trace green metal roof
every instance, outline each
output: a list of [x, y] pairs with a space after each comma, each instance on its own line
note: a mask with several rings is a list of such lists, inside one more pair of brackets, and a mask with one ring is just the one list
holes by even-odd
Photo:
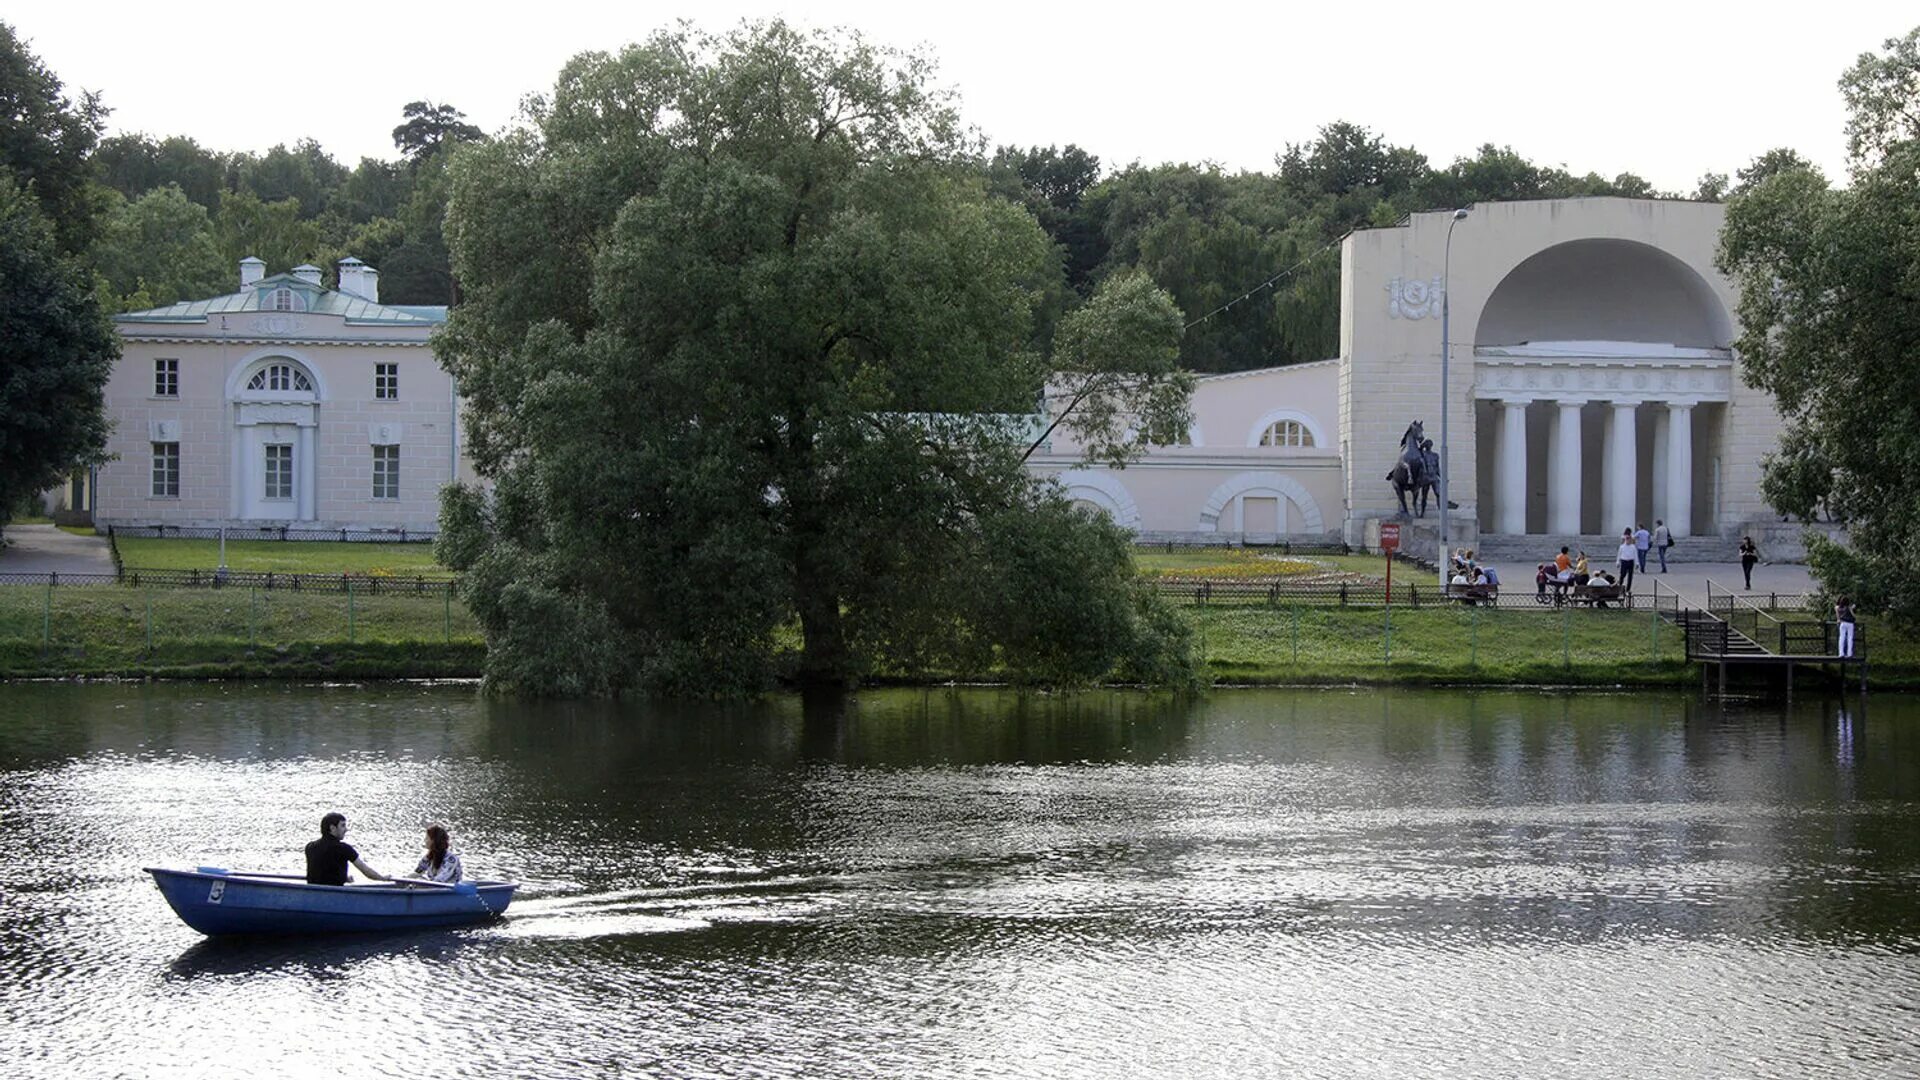
[[239, 313], [275, 313], [273, 308], [261, 305], [279, 285], [286, 285], [303, 294], [308, 306], [304, 312], [285, 312], [289, 314], [312, 314], [338, 316], [350, 324], [430, 327], [445, 323], [447, 307], [415, 305], [393, 306], [383, 305], [300, 281], [288, 273], [264, 278], [243, 291], [209, 299], [180, 302], [163, 307], [115, 315], [116, 323], [203, 323], [211, 316]]

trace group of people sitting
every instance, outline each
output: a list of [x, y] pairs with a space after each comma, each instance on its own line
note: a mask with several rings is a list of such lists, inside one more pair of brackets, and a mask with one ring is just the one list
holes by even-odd
[[1570, 588], [1583, 588], [1589, 592], [1596, 588], [1611, 590], [1620, 583], [1620, 579], [1605, 569], [1595, 571], [1590, 568], [1588, 557], [1583, 549], [1573, 553], [1564, 545], [1553, 562], [1538, 565], [1536, 575], [1537, 594], [1544, 599], [1550, 587], [1563, 592]]
[[[348, 826], [345, 815], [335, 812], [326, 814], [321, 821], [321, 837], [305, 846], [307, 867], [306, 880], [310, 884], [343, 886], [349, 882], [349, 864], [371, 880], [393, 882], [401, 880], [379, 873], [362, 861], [356, 849], [344, 842]], [[451, 850], [450, 834], [444, 826], [433, 824], [426, 827], [426, 850], [410, 878], [442, 884], [457, 884], [462, 880], [463, 870], [460, 856]]]
[[1450, 553], [1448, 586], [1458, 589], [1471, 588], [1474, 592], [1489, 593], [1496, 592], [1500, 582], [1497, 572], [1493, 566], [1476, 563], [1473, 549], [1461, 549]]

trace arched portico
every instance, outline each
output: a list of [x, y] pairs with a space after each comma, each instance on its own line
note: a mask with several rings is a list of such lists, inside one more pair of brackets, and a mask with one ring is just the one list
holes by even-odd
[[1551, 246], [1520, 262], [1501, 279], [1481, 309], [1474, 335], [1474, 389], [1480, 477], [1482, 527], [1497, 533], [1616, 534], [1624, 527], [1663, 519], [1677, 537], [1693, 532], [1697, 491], [1710, 481], [1696, 465], [1697, 413], [1721, 411], [1733, 392], [1732, 318], [1710, 284], [1692, 266], [1652, 245], [1623, 239], [1584, 239]]
[[261, 521], [313, 521], [317, 515], [317, 431], [324, 386], [314, 366], [284, 350], [262, 350], [244, 357], [230, 372], [226, 390], [234, 433], [230, 441], [230, 475], [235, 479], [229, 492], [229, 515], [237, 519]]

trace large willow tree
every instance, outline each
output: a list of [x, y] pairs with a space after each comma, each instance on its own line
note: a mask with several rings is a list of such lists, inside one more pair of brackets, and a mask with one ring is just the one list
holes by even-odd
[[1075, 424], [1098, 451], [1184, 425], [1189, 380], [1176, 369], [1180, 317], [1167, 296], [1140, 279], [1120, 280], [1062, 323], [1058, 362], [1030, 352], [1035, 303], [1060, 287], [1059, 257], [1027, 211], [985, 193], [978, 160], [924, 58], [872, 47], [853, 34], [807, 34], [775, 21], [714, 38], [676, 30], [614, 55], [586, 53], [565, 67], [551, 96], [531, 102], [523, 129], [461, 153], [452, 169], [447, 235], [465, 298], [435, 347], [466, 399], [470, 451], [493, 489], [450, 488], [443, 507], [443, 548], [489, 638], [488, 679], [498, 689], [543, 694], [751, 692], [784, 673], [802, 682], [842, 684], [871, 673], [1004, 670], [1049, 681], [1084, 681], [1119, 672], [1157, 681], [1186, 677], [1192, 662], [1184, 631], [1135, 585], [1125, 536], [1021, 472], [1024, 419], [1049, 384], [1100, 388]]
[[1810, 521], [1822, 508], [1849, 523], [1849, 543], [1808, 536], [1813, 571], [1831, 594], [1849, 594], [1869, 610], [1889, 612], [1909, 627], [1920, 623], [1920, 578], [1911, 565], [1920, 530], [1920, 305], [1920, 29], [1886, 42], [1883, 54], [1863, 54], [1840, 81], [1849, 112], [1849, 186], [1837, 189], [1795, 153], [1775, 151], [1742, 173], [1743, 189], [1729, 201], [1719, 264], [1740, 286], [1741, 353], [1746, 378], [1775, 395], [1784, 424], [1780, 449], [1767, 459], [1763, 491], [1778, 509]]

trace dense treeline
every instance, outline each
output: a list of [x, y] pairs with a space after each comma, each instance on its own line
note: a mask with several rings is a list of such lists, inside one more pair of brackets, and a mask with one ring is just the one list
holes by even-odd
[[[1210, 164], [1133, 165], [1112, 172], [1079, 146], [1004, 147], [976, 165], [990, 193], [1025, 206], [1055, 243], [1067, 286], [1035, 329], [1043, 349], [1057, 319], [1106, 279], [1137, 268], [1172, 295], [1190, 322], [1233, 304], [1188, 333], [1181, 360], [1191, 371], [1232, 371], [1326, 358], [1337, 350], [1338, 260], [1333, 245], [1351, 229], [1394, 224], [1410, 212], [1490, 200], [1605, 195], [1660, 197], [1646, 180], [1627, 172], [1610, 179], [1532, 163], [1511, 149], [1490, 144], [1444, 168], [1355, 124], [1335, 121], [1306, 143], [1286, 145], [1270, 172], [1229, 172]], [[445, 149], [484, 137], [452, 106], [414, 102], [393, 135], [402, 155], [395, 162], [364, 158], [350, 170], [310, 139], [255, 154], [211, 150], [184, 136], [117, 135], [102, 140], [92, 157], [105, 206], [96, 254], [119, 310], [223, 292], [238, 258], [258, 254], [274, 272], [307, 261], [327, 268], [352, 253], [381, 270], [382, 299], [397, 303], [453, 303], [459, 299], [440, 225], [446, 208]], [[1709, 176], [1691, 197], [1718, 199], [1726, 178]], [[1258, 287], [1298, 265], [1270, 288]]]
[[393, 161], [364, 158], [350, 170], [309, 138], [259, 154], [213, 151], [184, 136], [119, 135], [103, 139], [91, 157], [99, 187], [101, 225], [92, 254], [117, 309], [131, 310], [230, 291], [236, 262], [247, 255], [260, 256], [274, 273], [305, 262], [328, 268], [349, 253], [381, 271], [381, 298], [389, 303], [446, 304], [458, 299], [440, 226], [446, 207], [445, 150], [458, 143], [479, 140], [483, 134], [451, 106], [416, 101], [403, 108], [404, 122], [392, 132], [401, 158]]
[[[1271, 172], [1227, 172], [1213, 165], [1135, 165], [1103, 176], [1098, 160], [1077, 147], [1000, 148], [987, 167], [994, 191], [1024, 202], [1057, 244], [1070, 287], [1084, 295], [1106, 278], [1137, 267], [1174, 297], [1189, 321], [1214, 316], [1187, 331], [1181, 359], [1190, 370], [1209, 372], [1239, 370], [1322, 359], [1336, 354], [1338, 329], [1338, 240], [1354, 228], [1393, 225], [1411, 212], [1488, 201], [1600, 195], [1668, 198], [1635, 174], [1578, 176], [1528, 161], [1510, 148], [1486, 144], [1474, 155], [1437, 168], [1412, 147], [1396, 147], [1361, 126], [1335, 121], [1306, 143], [1285, 146]], [[1727, 185], [1724, 177], [1708, 176], [1691, 197], [1718, 199]], [[1295, 266], [1269, 290], [1258, 287]]]

